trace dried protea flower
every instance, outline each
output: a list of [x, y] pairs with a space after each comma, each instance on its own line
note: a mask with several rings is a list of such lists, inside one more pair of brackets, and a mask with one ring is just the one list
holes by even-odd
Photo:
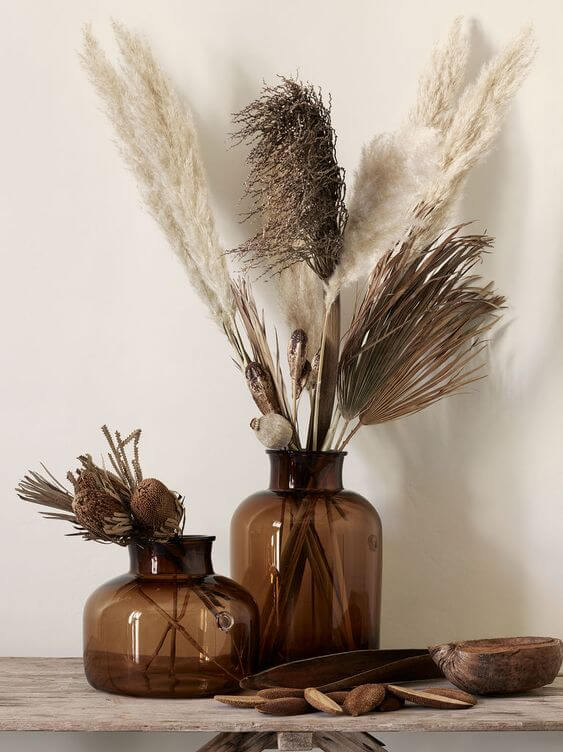
[[251, 421], [250, 426], [255, 432], [257, 437], [263, 445], [270, 449], [285, 449], [291, 441], [293, 434], [293, 428], [290, 422], [281, 415], [271, 412], [259, 418], [255, 418]]
[[287, 354], [290, 377], [295, 384], [300, 378], [306, 357], [307, 335], [302, 329], [297, 329], [293, 331], [289, 340]]
[[129, 535], [132, 531], [132, 522], [127, 512], [120, 503], [118, 499], [106, 492], [91, 485], [93, 478], [89, 473], [82, 473], [77, 484], [77, 491], [72, 502], [72, 510], [79, 524], [95, 537], [104, 539], [119, 538]]
[[131, 498], [131, 510], [135, 520], [148, 537], [163, 538], [169, 538], [179, 532], [183, 513], [183, 508], [176, 495], [169, 490], [161, 481], [153, 478], [147, 478], [139, 483]]
[[245, 375], [251, 394], [257, 406], [264, 415], [271, 412], [279, 412], [279, 405], [272, 380], [271, 376], [268, 371], [257, 362], [250, 362], [246, 368]]

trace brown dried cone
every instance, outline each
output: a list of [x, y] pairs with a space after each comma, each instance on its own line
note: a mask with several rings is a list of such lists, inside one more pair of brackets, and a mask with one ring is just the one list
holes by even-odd
[[72, 502], [72, 510], [78, 523], [95, 536], [101, 538], [118, 538], [129, 535], [132, 531], [132, 525], [130, 516], [117, 499], [94, 485], [90, 485], [92, 478], [87, 474], [82, 474], [86, 476], [83, 483], [79, 478], [77, 485], [77, 491]]
[[383, 702], [386, 693], [384, 684], [365, 684], [357, 687], [350, 691], [343, 704], [344, 711], [350, 715], [357, 716], [366, 714], [372, 711], [376, 708]]
[[141, 528], [149, 537], [162, 538], [169, 538], [180, 531], [183, 509], [176, 495], [171, 492], [161, 481], [153, 478], [148, 478], [140, 482], [131, 497], [131, 511], [134, 518]]
[[297, 382], [300, 378], [306, 358], [307, 334], [301, 329], [297, 329], [293, 331], [289, 340], [287, 353], [289, 372], [292, 381]]
[[253, 399], [263, 415], [272, 412], [280, 413], [279, 405], [271, 376], [266, 369], [256, 362], [250, 362], [246, 368], [245, 373], [246, 380]]

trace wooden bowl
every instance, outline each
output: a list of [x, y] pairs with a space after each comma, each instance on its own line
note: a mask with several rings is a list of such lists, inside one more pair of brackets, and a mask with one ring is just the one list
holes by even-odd
[[516, 637], [476, 640], [430, 646], [429, 651], [436, 663], [450, 682], [464, 691], [475, 694], [503, 694], [521, 692], [541, 687], [552, 682], [558, 674], [563, 658], [563, 648], [561, 640], [556, 638], [534, 637]]

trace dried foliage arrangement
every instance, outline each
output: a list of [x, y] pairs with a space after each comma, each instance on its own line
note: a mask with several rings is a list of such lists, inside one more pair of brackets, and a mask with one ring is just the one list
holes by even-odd
[[[475, 269], [493, 241], [488, 235], [466, 234], [462, 224], [450, 230], [451, 216], [470, 170], [489, 154], [508, 107], [531, 66], [536, 46], [532, 30], [528, 27], [486, 64], [474, 81], [465, 84], [470, 34], [462, 19], [456, 19], [444, 44], [438, 46], [421, 78], [416, 101], [397, 132], [377, 134], [364, 148], [347, 207], [344, 170], [338, 165], [330, 108], [319, 89], [295, 79], [282, 78], [235, 116], [235, 142], [249, 145], [249, 175], [245, 190], [258, 231], [238, 248], [226, 250], [218, 242], [193, 120], [154, 59], [147, 44], [121, 26], [114, 25], [122, 67], [110, 65], [88, 28], [85, 32], [82, 61], [112, 121], [122, 155], [136, 177], [144, 201], [183, 264], [189, 278], [233, 348], [234, 358], [260, 416], [249, 422], [258, 439], [268, 448], [297, 450], [343, 450], [362, 426], [385, 422], [420, 411], [440, 399], [458, 393], [483, 375], [481, 354], [487, 333], [498, 318], [505, 299]], [[332, 572], [325, 551], [318, 545], [313, 503], [305, 498], [284, 535], [279, 592], [273, 593], [262, 616], [263, 656], [275, 651], [275, 622], [283, 623], [301, 588], [304, 561], [308, 562], [319, 592], [331, 591], [338, 564], [338, 551]], [[249, 274], [273, 278], [291, 336], [281, 349], [275, 329], [273, 339], [255, 301]], [[351, 321], [342, 327], [340, 294], [354, 284], [359, 295]], [[229, 255], [241, 263], [243, 279], [234, 279], [227, 265]], [[56, 487], [48, 488], [60, 510], [68, 509], [68, 497], [58, 497]], [[345, 618], [341, 626], [343, 646], [347, 643]], [[342, 614], [347, 614], [349, 604], [342, 602]]]
[[[345, 204], [345, 175], [337, 160], [330, 105], [315, 86], [285, 77], [234, 116], [236, 143], [249, 143], [249, 177], [244, 191], [253, 204], [247, 215], [260, 221], [258, 232], [230, 253], [240, 260], [245, 278], [234, 279], [227, 265], [228, 252], [218, 241], [193, 116], [179, 99], [145, 42], [118, 23], [113, 25], [122, 65], [110, 64], [88, 27], [85, 31], [82, 61], [114, 127], [122, 156], [136, 177], [145, 205], [162, 228], [193, 285], [232, 345], [235, 362], [262, 417], [273, 412], [279, 418], [251, 421], [259, 439], [276, 448], [285, 440], [289, 449], [342, 449], [360, 427], [413, 413], [461, 389], [477, 377], [484, 335], [497, 318], [504, 299], [475, 273], [475, 266], [492, 241], [489, 237], [447, 231], [450, 215], [470, 170], [488, 155], [508, 106], [525, 77], [535, 54], [534, 33], [528, 27], [484, 66], [474, 81], [464, 85], [469, 47], [469, 30], [462, 19], [456, 19], [444, 44], [437, 46], [420, 81], [417, 99], [398, 131], [378, 135], [364, 148], [348, 208]], [[271, 341], [253, 295], [248, 273], [257, 271], [275, 279], [281, 307], [291, 331], [287, 364], [282, 363], [277, 333]], [[347, 331], [342, 338], [339, 293], [353, 283], [364, 287]]]
[[30, 470], [15, 489], [21, 499], [56, 511], [42, 512], [45, 517], [70, 522], [76, 530], [68, 535], [79, 535], [88, 540], [122, 545], [149, 540], [166, 541], [182, 534], [185, 515], [183, 498], [170, 490], [158, 479], [143, 477], [139, 459], [139, 445], [141, 430], [137, 429], [124, 438], [118, 430], [113, 434], [104, 424], [102, 431], [109, 447], [108, 459], [112, 469], [108, 470], [103, 461], [101, 467], [95, 464], [90, 454], [78, 456], [79, 468], [68, 472], [66, 477], [72, 488], [71, 492], [42, 464], [43, 474]]

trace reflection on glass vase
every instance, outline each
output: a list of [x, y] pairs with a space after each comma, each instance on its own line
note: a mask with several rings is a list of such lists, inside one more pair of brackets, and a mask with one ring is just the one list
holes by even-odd
[[258, 615], [255, 603], [247, 591], [231, 580], [214, 574], [211, 561], [212, 536], [185, 536], [166, 543], [149, 542], [129, 545], [131, 572], [102, 585], [89, 597], [84, 610], [84, 663], [87, 679], [93, 687], [110, 692], [142, 696], [167, 697], [200, 697], [238, 688], [238, 680], [254, 670], [258, 635]]
[[379, 633], [382, 561], [381, 526], [379, 515], [366, 499], [342, 488], [342, 466], [345, 452], [315, 452], [268, 451], [271, 473], [269, 489], [250, 496], [236, 510], [231, 525], [231, 574], [252, 594], [258, 605], [261, 622], [260, 666], [264, 667], [296, 659], [335, 652], [379, 647]]

